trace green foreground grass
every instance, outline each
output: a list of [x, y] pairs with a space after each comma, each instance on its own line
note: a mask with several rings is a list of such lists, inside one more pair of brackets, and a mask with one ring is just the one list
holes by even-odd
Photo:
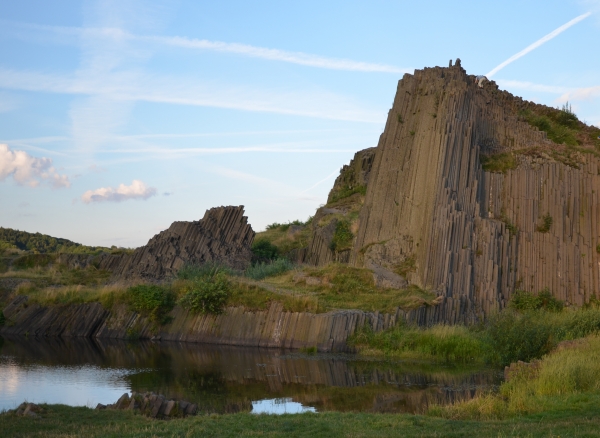
[[8, 414], [0, 414], [0, 428], [4, 436], [72, 437], [76, 436], [97, 437], [200, 437], [278, 436], [297, 437], [373, 437], [392, 436], [415, 437], [551, 437], [579, 437], [598, 436], [600, 432], [600, 397], [589, 397], [568, 408], [549, 413], [524, 416], [503, 420], [476, 421], [454, 420], [424, 416], [396, 414], [339, 413], [329, 412], [314, 414], [280, 415], [254, 415], [250, 414], [204, 415], [171, 421], [153, 420], [125, 411], [97, 411], [83, 407], [69, 407], [62, 405], [43, 406], [47, 412], [39, 419], [18, 417]]

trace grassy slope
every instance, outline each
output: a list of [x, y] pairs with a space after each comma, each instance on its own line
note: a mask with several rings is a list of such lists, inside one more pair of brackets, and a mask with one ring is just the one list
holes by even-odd
[[5, 414], [0, 415], [0, 428], [5, 436], [15, 437], [22, 436], [61, 437], [83, 436], [88, 437], [120, 437], [176, 436], [181, 437], [202, 436], [237, 437], [241, 436], [334, 437], [342, 436], [365, 437], [399, 436], [416, 437], [526, 436], [531, 437], [567, 436], [571, 437], [588, 436], [598, 436], [600, 426], [600, 397], [592, 397], [575, 408], [499, 421], [456, 421], [432, 417], [396, 414], [330, 413], [273, 416], [244, 414], [200, 416], [179, 420], [166, 421], [154, 420], [122, 411], [96, 411], [84, 407], [74, 408], [61, 405], [46, 406], [47, 412], [43, 418], [34, 420]]

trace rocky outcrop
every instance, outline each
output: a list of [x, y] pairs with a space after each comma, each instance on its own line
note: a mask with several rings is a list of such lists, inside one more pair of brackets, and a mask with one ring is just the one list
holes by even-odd
[[173, 322], [159, 327], [148, 319], [130, 310], [124, 305], [115, 305], [111, 311], [104, 309], [100, 303], [47, 307], [28, 303], [27, 297], [19, 296], [3, 310], [7, 323], [0, 328], [0, 334], [15, 336], [56, 337], [80, 337], [110, 339], [125, 339], [138, 338], [211, 344], [293, 349], [314, 348], [323, 352], [350, 351], [347, 340], [356, 330], [368, 324], [375, 332], [392, 327], [400, 320], [412, 321], [415, 317], [415, 312], [405, 313], [399, 309], [393, 314], [384, 314], [359, 311], [338, 311], [321, 314], [284, 311], [280, 303], [272, 303], [268, 310], [251, 312], [241, 307], [229, 307], [222, 315], [194, 314], [176, 305], [169, 315]]
[[108, 405], [98, 404], [95, 410], [102, 410], [106, 409], [113, 410], [128, 410], [135, 411], [152, 418], [166, 419], [175, 418], [181, 418], [197, 414], [198, 405], [182, 400], [168, 400], [165, 396], [151, 392], [139, 393], [132, 391], [131, 397], [126, 393], [122, 395], [116, 403]]
[[349, 164], [343, 166], [329, 194], [327, 205], [319, 208], [315, 214], [312, 223], [311, 237], [307, 248], [292, 257], [295, 261], [316, 266], [326, 265], [331, 262], [348, 263], [350, 259], [350, 247], [335, 248], [333, 244], [336, 231], [341, 222], [346, 222], [350, 229], [356, 221], [357, 213], [362, 206], [370, 176], [376, 148], [370, 148], [357, 152]]
[[188, 222], [175, 222], [166, 230], [156, 235], [144, 246], [136, 249], [133, 254], [125, 258], [113, 272], [114, 277], [123, 278], [141, 278], [158, 279], [173, 276], [186, 264], [200, 264], [211, 262], [223, 264], [235, 269], [245, 269], [251, 260], [251, 247], [255, 234], [244, 215], [244, 206], [235, 207], [229, 206], [209, 209], [200, 221]]
[[[566, 146], [553, 143], [545, 134], [528, 124], [520, 114], [525, 110], [540, 110], [537, 106], [498, 89], [494, 81], [487, 81], [481, 89], [458, 63], [448, 68], [428, 68], [405, 75], [399, 83], [394, 103], [373, 158], [364, 199], [355, 228], [349, 262], [354, 266], [370, 268], [379, 273], [382, 282], [398, 274], [408, 283], [436, 292], [440, 298], [437, 306], [425, 307], [412, 313], [420, 324], [474, 322], [505, 306], [516, 288], [534, 292], [548, 288], [555, 297], [580, 306], [600, 289], [600, 204], [597, 199], [600, 188], [600, 163], [594, 154], [565, 154]], [[329, 241], [316, 231], [306, 259], [317, 265], [332, 260], [325, 249]], [[514, 158], [516, 164], [499, 173], [484, 170], [482, 158], [504, 154]]]
[[175, 276], [179, 269], [188, 264], [219, 263], [238, 270], [246, 269], [251, 259], [251, 247], [255, 234], [244, 215], [244, 206], [228, 206], [209, 209], [201, 220], [190, 222], [176, 221], [166, 230], [156, 235], [144, 246], [138, 248], [131, 254], [101, 254], [97, 256], [74, 254], [61, 254], [58, 258], [58, 262], [72, 269], [79, 269], [91, 266], [112, 272], [114, 280], [142, 279], [157, 280]]

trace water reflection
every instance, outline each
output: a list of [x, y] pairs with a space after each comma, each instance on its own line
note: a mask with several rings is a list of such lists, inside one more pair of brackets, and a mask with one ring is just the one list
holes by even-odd
[[466, 399], [499, 383], [499, 372], [487, 370], [463, 371], [424, 364], [398, 364], [358, 360], [348, 355], [323, 355], [309, 356], [281, 351], [234, 347], [219, 347], [195, 344], [136, 342], [78, 339], [14, 339], [6, 338], [0, 350], [0, 409], [11, 408], [24, 400], [81, 405], [114, 402], [124, 392], [133, 390], [138, 392], [153, 391], [169, 397], [187, 400], [198, 404], [201, 411], [222, 413], [295, 411], [302, 409], [383, 412], [421, 412], [431, 403], [444, 404]]
[[295, 402], [290, 398], [280, 398], [276, 399], [269, 399], [252, 402], [252, 409], [251, 413], [256, 414], [293, 414], [309, 412], [316, 412], [315, 407], [304, 406], [300, 403]]

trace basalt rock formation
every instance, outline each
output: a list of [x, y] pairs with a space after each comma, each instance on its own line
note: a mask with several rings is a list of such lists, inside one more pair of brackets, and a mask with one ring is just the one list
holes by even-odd
[[208, 209], [201, 220], [190, 222], [176, 221], [166, 230], [156, 235], [144, 246], [138, 248], [131, 254], [102, 254], [98, 256], [92, 256], [73, 254], [61, 254], [57, 261], [71, 268], [84, 268], [92, 264], [99, 269], [104, 269], [113, 272], [113, 279], [125, 279], [140, 278], [152, 280], [159, 280], [174, 276], [185, 264], [201, 264], [209, 262], [222, 264], [238, 270], [246, 269], [251, 259], [251, 247], [255, 234], [244, 215], [244, 206], [228, 206]]
[[280, 303], [273, 302], [267, 311], [250, 311], [242, 307], [228, 307], [223, 314], [195, 314], [177, 305], [169, 314], [171, 322], [159, 327], [153, 321], [131, 310], [125, 305], [116, 305], [109, 312], [98, 302], [74, 305], [45, 307], [37, 303], [30, 303], [27, 296], [18, 296], [2, 310], [7, 323], [0, 327], [0, 336], [27, 336], [45, 338], [147, 339], [210, 344], [292, 349], [315, 348], [321, 352], [344, 352], [353, 350], [347, 344], [348, 337], [367, 325], [375, 332], [394, 327], [398, 321], [410, 320], [408, 315], [400, 309], [391, 314], [384, 314], [354, 310], [337, 311], [321, 314], [285, 311]]
[[[582, 305], [600, 289], [600, 162], [597, 151], [580, 146], [569, 148], [551, 141], [545, 133], [532, 126], [522, 115], [528, 111], [558, 111], [528, 102], [499, 89], [493, 81], [485, 81], [482, 89], [457, 61], [455, 66], [428, 68], [404, 76], [399, 82], [396, 96], [371, 164], [365, 197], [353, 229], [354, 237], [348, 257], [350, 264], [401, 276], [409, 283], [436, 292], [440, 298], [439, 305], [421, 308], [416, 319], [420, 324], [474, 322], [503, 307], [517, 288], [535, 293], [547, 287], [555, 297], [574, 305]], [[315, 265], [334, 259], [336, 251], [325, 257], [316, 231], [305, 259]], [[501, 158], [510, 163], [503, 168], [487, 168], [481, 164]]]

